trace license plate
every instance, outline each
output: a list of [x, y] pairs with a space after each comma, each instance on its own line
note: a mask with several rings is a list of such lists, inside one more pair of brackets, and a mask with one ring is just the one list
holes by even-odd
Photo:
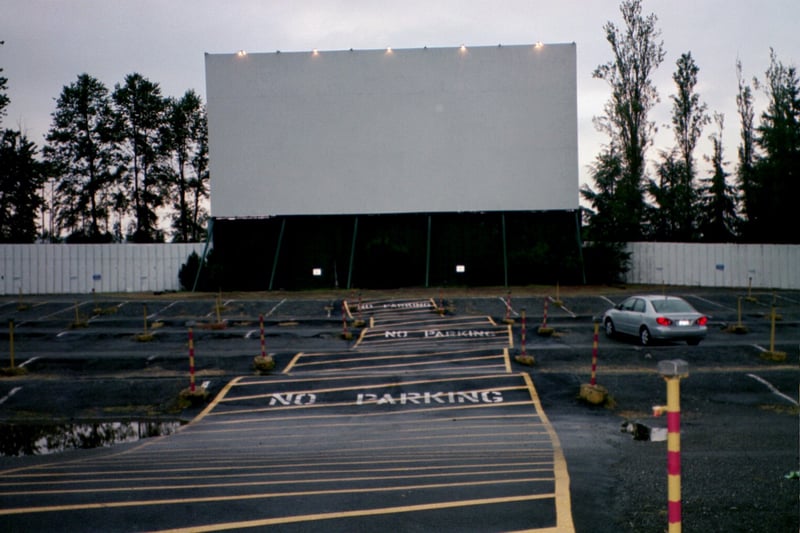
[[686, 319], [682, 319], [677, 321], [679, 327], [680, 326], [687, 326], [691, 325], [691, 321]]

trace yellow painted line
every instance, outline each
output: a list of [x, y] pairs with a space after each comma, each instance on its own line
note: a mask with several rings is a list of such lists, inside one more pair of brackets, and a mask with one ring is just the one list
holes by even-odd
[[[374, 377], [383, 380], [375, 383], [368, 383], [345, 387], [318, 389], [320, 388], [309, 389], [305, 392], [325, 393], [330, 392], [336, 392], [379, 387], [383, 388], [391, 387], [426, 384], [444, 383], [464, 380], [463, 376], [429, 379], [417, 379], [409, 381], [397, 381], [394, 376], [380, 375]], [[320, 377], [280, 380], [279, 382], [263, 379], [241, 383], [238, 380], [246, 378], [243, 376], [236, 379], [235, 385], [239, 386], [254, 385], [272, 385], [279, 383], [282, 385], [287, 385], [299, 383], [319, 383], [322, 381], [352, 381], [354, 376], [339, 376], [320, 378]], [[472, 381], [499, 379], [505, 380], [515, 377], [504, 374], [489, 374], [487, 375], [469, 376]], [[382, 381], [390, 377], [392, 381]]]
[[[506, 371], [509, 373], [513, 372], [512, 371], [509, 353], [509, 349], [507, 348], [503, 350], [503, 356], [504, 358]], [[513, 344], [512, 343], [511, 348], [513, 348]]]
[[552, 443], [554, 460], [554, 471], [556, 482], [556, 501], [557, 527], [559, 531], [574, 532], [574, 524], [572, 519], [571, 502], [569, 487], [570, 482], [567, 465], [559, 439], [544, 411], [529, 373], [520, 373], [528, 386], [532, 399], [539, 417], [547, 429]]
[[[309, 415], [305, 413], [293, 416], [282, 416], [278, 422], [298, 421], [300, 423], [307, 423], [310, 421], [323, 420], [348, 419], [353, 417], [354, 413], [337, 415], [325, 414], [319, 414]], [[418, 413], [423, 411], [419, 409], [415, 411], [408, 410], [377, 413], [368, 413], [358, 414], [357, 416], [364, 419], [383, 416], [402, 415], [406, 415], [410, 413]], [[250, 419], [236, 420], [232, 421], [228, 420], [224, 420], [214, 423], [217, 425], [223, 425], [227, 426], [244, 423], [249, 423], [258, 419]], [[492, 417], [506, 418], [510, 417], [510, 415], [492, 415]], [[458, 420], [471, 418], [467, 416], [459, 416]], [[533, 405], [529, 402], [521, 402], [520, 405]], [[438, 418], [434, 421], [440, 423], [444, 418]], [[426, 412], [429, 413], [435, 409], [427, 409]], [[401, 420], [395, 423], [408, 423]], [[204, 424], [210, 424], [207, 420]], [[524, 415], [520, 417], [531, 416], [529, 415]], [[263, 410], [259, 410], [258, 412], [263, 412]], [[368, 423], [365, 421], [363, 425]], [[446, 415], [451, 417], [453, 415]], [[480, 405], [475, 407], [481, 407]]]
[[381, 323], [372, 329], [381, 332], [399, 330], [405, 330], [412, 332], [434, 329], [464, 329], [469, 327], [482, 328], [501, 328], [505, 326], [498, 325], [490, 320], [480, 319], [463, 319], [459, 320], [453, 319], [432, 319], [421, 321], [406, 321], [390, 323]]
[[513, 331], [511, 326], [510, 323], [507, 327], [508, 339], [508, 343], [509, 347], [513, 348], [514, 344], [513, 337]]
[[[225, 428], [237, 425], [237, 429], [195, 429], [194, 432], [207, 433], [230, 431], [241, 431], [241, 426], [247, 424], [259, 424], [259, 429], [276, 425], [283, 429], [287, 429], [292, 427], [306, 429], [308, 417], [303, 416], [297, 417], [285, 416], [280, 418], [265, 420], [263, 417], [239, 420], [205, 421], [203, 427], [220, 427]], [[429, 418], [422, 420], [393, 420], [385, 422], [370, 420], [369, 427], [405, 425], [404, 424], [419, 426], [430, 424], [441, 424], [443, 418]], [[519, 414], [460, 416], [454, 420], [447, 416], [448, 421], [467, 421], [488, 419], [497, 420], [520, 418], [530, 418], [531, 414]], [[346, 422], [334, 422], [314, 424], [313, 428], [334, 428], [363, 427], [366, 423], [359, 421], [350, 421]], [[296, 420], [297, 425], [286, 424]]]
[[359, 337], [354, 346], [354, 348], [357, 348], [359, 344], [360, 344], [367, 334], [369, 330], [369, 328], [363, 328], [359, 336]]
[[185, 426], [178, 428], [178, 432], [185, 428], [200, 421], [208, 415], [236, 384], [243, 377], [236, 377], [228, 383], [224, 387], [202, 412]]
[[[391, 433], [381, 434], [371, 438], [358, 439], [357, 446], [364, 446], [374, 443], [386, 443], [384, 449], [402, 448], [401, 444], [429, 441], [449, 441], [457, 438], [461, 441], [478, 440], [490, 438], [529, 437], [538, 441], [540, 437], [548, 435], [545, 429], [537, 430], [528, 428], [513, 430], [509, 427], [501, 429], [484, 430], [480, 432], [466, 433], [459, 428], [453, 428], [449, 430], [423, 437], [418, 434], [397, 434]], [[164, 452], [165, 456], [173, 457], [172, 461], [183, 462], [178, 456], [181, 452], [200, 453], [208, 454], [213, 451], [231, 452], [231, 443], [243, 443], [256, 441], [261, 445], [269, 444], [271, 451], [277, 451], [283, 448], [290, 450], [296, 449], [296, 441], [293, 436], [279, 436], [262, 438], [260, 433], [251, 440], [246, 437], [239, 439], [231, 439], [219, 438], [209, 442], [201, 448], [194, 445], [181, 446], [179, 443]], [[323, 435], [315, 435], [312, 439], [325, 441]], [[247, 457], [249, 453], [245, 450], [241, 457]], [[530, 442], [523, 439], [518, 443], [525, 443]], [[338, 452], [346, 448], [339, 447]], [[110, 467], [116, 466], [111, 462]]]
[[[450, 349], [431, 351], [427, 350], [416, 352], [404, 352], [402, 356], [431, 356], [440, 355], [461, 354], [478, 353], [485, 354], [494, 350], [492, 347], [469, 347], [465, 348], [457, 347], [453, 347]], [[304, 358], [308, 358], [341, 356], [340, 357], [355, 357], [362, 359], [370, 356], [364, 352], [360, 352], [355, 355], [352, 350], [346, 350], [344, 351], [303, 352], [301, 352]], [[252, 381], [246, 381], [241, 384], [246, 385], [253, 383]]]
[[3, 496], [31, 496], [102, 493], [106, 494], [122, 492], [146, 492], [230, 488], [263, 487], [286, 485], [345, 483], [372, 481], [420, 480], [424, 479], [453, 478], [471, 476], [495, 476], [513, 474], [539, 474], [546, 472], [547, 476], [531, 478], [535, 481], [554, 481], [552, 474], [552, 468], [525, 468], [527, 469], [496, 470], [461, 472], [425, 473], [396, 475], [354, 476], [311, 478], [305, 477], [306, 472], [298, 472], [304, 476], [302, 479], [288, 479], [239, 482], [235, 481], [225, 482], [187, 484], [117, 486], [101, 488], [96, 487], [86, 488], [14, 491], [3, 492]]
[[[277, 429], [275, 424], [270, 424], [248, 429], [240, 427], [219, 429], [196, 430], [191, 433], [193, 437], [203, 435], [210, 441], [214, 441], [216, 436], [224, 437], [229, 433], [241, 434], [251, 432], [258, 433], [260, 439], [267, 441], [275, 439], [294, 438], [301, 438], [307, 433], [303, 431], [297, 434], [291, 433], [284, 433], [277, 435], [261, 436], [262, 432]], [[370, 427], [377, 427], [385, 425], [392, 426], [393, 434], [420, 433], [431, 433], [432, 429], [409, 421], [396, 421], [390, 424], [370, 424]], [[492, 428], [506, 428], [507, 424], [500, 423], [496, 424], [462, 424], [458, 425], [458, 430], [474, 430]], [[363, 424], [355, 423], [344, 423], [340, 424], [318, 424], [313, 426], [314, 429], [329, 428], [363, 427]], [[438, 422], [434, 430], [452, 431], [449, 427], [440, 427]], [[534, 430], [541, 424], [534, 422], [529, 422], [530, 430]], [[404, 429], [397, 427], [407, 423], [411, 427]], [[280, 429], [285, 430], [293, 428], [281, 425]], [[308, 427], [297, 425], [296, 429], [305, 429]], [[498, 417], [497, 421], [501, 421], [504, 417]], [[470, 419], [462, 418], [458, 421]]]
[[[428, 464], [430, 457], [406, 459], [395, 458], [382, 460], [351, 460], [345, 461], [315, 462], [314, 466], [319, 468], [335, 466], [340, 468], [326, 468], [322, 470], [307, 470], [309, 463], [305, 461], [298, 463], [283, 462], [278, 465], [271, 464], [265, 465], [262, 457], [251, 461], [264, 471], [248, 474], [230, 474], [231, 466], [229, 460], [219, 461], [221, 466], [162, 468], [146, 470], [138, 469], [114, 470], [114, 476], [135, 475], [144, 472], [174, 474], [179, 473], [188, 474], [183, 476], [168, 475], [147, 477], [117, 478], [109, 478], [109, 470], [66, 472], [62, 473], [54, 472], [20, 475], [12, 482], [4, 483], [3, 486], [38, 485], [90, 483], [168, 479], [197, 479], [196, 473], [206, 473], [205, 478], [251, 477], [264, 476], [285, 476], [300, 473], [304, 475], [313, 474], [333, 473], [413, 471], [481, 468], [516, 467], [530, 467], [546, 465], [552, 465], [552, 460], [531, 461], [530, 453], [520, 454], [525, 460], [518, 459], [499, 463], [491, 463], [444, 465], [410, 466], [419, 463]], [[374, 468], [381, 464], [404, 464], [404, 466], [385, 468]], [[21, 481], [17, 478], [44, 478], [49, 478], [45, 481]], [[59, 477], [69, 477], [64, 481], [52, 481]], [[148, 457], [146, 465], [152, 467], [152, 459]], [[214, 471], [222, 471], [226, 474], [206, 474]], [[82, 477], [90, 479], [73, 479], [76, 477]], [[252, 469], [245, 463], [243, 467]], [[372, 468], [362, 469], [363, 465]]]
[[[494, 505], [510, 503], [515, 503], [552, 498], [551, 493], [541, 495], [530, 495], [496, 498], [491, 498], [450, 502], [358, 510], [329, 513], [322, 513], [271, 518], [246, 521], [211, 524], [180, 529], [164, 530], [155, 533], [185, 533], [194, 532], [201, 533], [233, 529], [260, 527], [312, 521], [361, 517], [436, 510], [485, 505]], [[531, 530], [543, 533], [555, 532], [556, 530], [551, 528]]]
[[[521, 462], [466, 464], [426, 466], [409, 466], [386, 468], [352, 469], [354, 468], [340, 469], [298, 470], [294, 468], [283, 470], [278, 470], [271, 466], [264, 471], [252, 473], [222, 474], [204, 474], [202, 479], [221, 479], [270, 477], [274, 478], [300, 474], [305, 477], [311, 475], [331, 474], [376, 473], [375, 479], [386, 479], [378, 473], [401, 472], [415, 472], [459, 470], [455, 475], [468, 475], [467, 470], [486, 468], [514, 468], [514, 470], [504, 471], [493, 470], [492, 473], [512, 473], [520, 471], [552, 471], [552, 462], [527, 461]], [[185, 475], [177, 475], [121, 477], [110, 479], [108, 471], [98, 471], [91, 473], [98, 478], [37, 481], [19, 481], [0, 484], [0, 486], [18, 488], [24, 486], [34, 487], [39, 486], [51, 487], [57, 485], [73, 485], [103, 483], [114, 483], [152, 481], [196, 480], [197, 476], [191, 472], [206, 472], [201, 467], [190, 469], [175, 469], [175, 473], [184, 471]], [[126, 472], [114, 471], [115, 476], [140, 473], [139, 469]], [[210, 470], [221, 470], [227, 472], [231, 469], [230, 465], [219, 467], [214, 467]], [[304, 467], [309, 464], [305, 462], [296, 466]], [[472, 474], [482, 474], [486, 472], [473, 471]], [[68, 473], [61, 476], [72, 476]], [[3, 491], [4, 495], [11, 494]], [[383, 461], [393, 463], [396, 461]], [[372, 465], [371, 461], [367, 464]]]
[[[446, 359], [434, 358], [428, 361], [406, 362], [402, 362], [395, 364], [369, 365], [350, 366], [344, 363], [358, 362], [367, 363], [371, 361], [378, 360], [378, 358], [368, 358], [345, 360], [322, 361], [305, 363], [298, 363], [297, 368], [303, 368], [317, 366], [329, 366], [333, 367], [322, 372], [334, 372], [364, 370], [373, 370], [373, 371], [397, 368], [399, 367], [406, 368], [425, 366], [448, 366], [454, 363], [473, 362], [488, 360], [493, 360], [502, 358], [501, 354], [486, 356], [470, 357], [451, 359]], [[391, 359], [400, 360], [407, 359], [410, 357], [402, 356], [395, 356]], [[415, 356], [411, 359], [416, 359], [420, 356]]]
[[285, 369], [284, 369], [283, 373], [286, 374], [290, 373], [293, 368], [301, 356], [303, 356], [303, 352], [298, 352], [292, 359]]
[[[364, 417], [377, 416], [400, 416], [412, 414], [418, 414], [421, 412], [429, 413], [433, 412], [496, 408], [513, 406], [532, 405], [532, 402], [526, 401], [520, 402], [512, 402], [458, 405], [442, 407], [435, 407], [419, 406], [398, 411], [371, 413], [347, 413], [332, 415], [314, 415], [305, 417], [305, 419], [322, 418], [348, 418], [354, 416]], [[233, 410], [217, 413], [210, 413], [209, 416], [226, 416], [236, 414], [258, 413], [284, 411], [307, 410], [314, 409], [315, 405], [306, 406], [302, 405], [300, 406], [270, 407], [249, 409]], [[354, 403], [343, 403], [334, 404], [323, 404], [323, 406], [332, 407], [340, 407], [348, 405], [357, 405]], [[317, 404], [316, 408], [322, 407]]]
[[[316, 490], [306, 491], [288, 491], [239, 495], [141, 500], [61, 505], [0, 509], [0, 516], [51, 512], [152, 506], [153, 505], [170, 505], [200, 503], [226, 502], [259, 499], [344, 494], [355, 494], [381, 492], [395, 492], [413, 490], [449, 489], [453, 488], [537, 482], [540, 478], [514, 478], [509, 479], [430, 484], [403, 485], [391, 487], [382, 487]], [[546, 497], [553, 498], [549, 495], [541, 495], [540, 499]]]
[[332, 357], [323, 361], [308, 363], [303, 363], [296, 366], [301, 366], [342, 363], [357, 361], [371, 361], [426, 358], [440, 358], [454, 354], [461, 354], [466, 355], [472, 353], [480, 353], [479, 357], [497, 357], [502, 356], [502, 353], [494, 353], [486, 354], [487, 350], [465, 350], [446, 353], [407, 353], [399, 354], [371, 355], [358, 354], [352, 357], [351, 353], [345, 354], [335, 354], [331, 355], [325, 354], [305, 354], [305, 359], [314, 359], [326, 357]]

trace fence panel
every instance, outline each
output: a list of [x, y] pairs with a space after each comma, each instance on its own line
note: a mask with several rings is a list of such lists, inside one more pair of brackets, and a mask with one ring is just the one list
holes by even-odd
[[746, 287], [751, 284], [754, 288], [800, 289], [800, 245], [743, 244], [664, 243], [637, 242], [629, 243], [627, 249], [631, 254], [630, 268], [625, 280], [630, 283], [720, 287]]
[[0, 245], [0, 291], [3, 295], [28, 294], [71, 294], [97, 292], [168, 291], [179, 289], [178, 272], [192, 252], [202, 254], [204, 243], [172, 243], [168, 244], [82, 244], [78, 245], [52, 244], [14, 244]]

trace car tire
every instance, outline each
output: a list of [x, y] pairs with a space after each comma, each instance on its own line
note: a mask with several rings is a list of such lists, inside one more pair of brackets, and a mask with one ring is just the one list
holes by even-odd
[[649, 330], [646, 326], [642, 326], [639, 333], [639, 340], [642, 346], [647, 346], [651, 340], [651, 336]]
[[609, 318], [607, 318], [604, 324], [604, 329], [606, 336], [610, 338], [614, 336], [616, 332], [615, 327], [612, 320]]
[[687, 342], [688, 345], [693, 346], [698, 346], [701, 341], [701, 339], [688, 339]]

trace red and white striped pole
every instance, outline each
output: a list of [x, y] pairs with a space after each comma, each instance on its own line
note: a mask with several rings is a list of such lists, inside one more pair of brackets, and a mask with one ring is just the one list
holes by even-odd
[[[658, 365], [658, 371], [664, 378], [667, 384], [667, 404], [666, 408], [668, 437], [667, 442], [668, 455], [667, 459], [668, 481], [668, 533], [680, 533], [682, 528], [681, 505], [681, 462], [680, 439], [680, 379], [688, 376], [688, 363], [682, 359], [661, 361]], [[654, 407], [654, 414], [659, 414], [663, 411], [663, 407]]]
[[591, 375], [590, 384], [592, 387], [596, 386], [596, 373], [598, 353], [599, 327], [599, 323], [596, 322], [594, 326], [593, 344], [592, 361]]
[[521, 308], [521, 355], [526, 356], [526, 314], [525, 308]]
[[191, 326], [188, 331], [189, 355], [190, 384], [190, 392], [195, 393], [195, 366], [193, 332]]
[[347, 339], [348, 335], [347, 325], [346, 312], [346, 301], [344, 300], [343, 299], [341, 308], [342, 310], [342, 320], [343, 328], [342, 337]]
[[547, 328], [548, 305], [548, 301], [545, 297], [544, 303], [543, 320], [541, 328]]
[[260, 326], [260, 335], [261, 353], [261, 357], [264, 358], [266, 357], [265, 343], [265, 339], [264, 320], [263, 314], [260, 314], [259, 318]]

